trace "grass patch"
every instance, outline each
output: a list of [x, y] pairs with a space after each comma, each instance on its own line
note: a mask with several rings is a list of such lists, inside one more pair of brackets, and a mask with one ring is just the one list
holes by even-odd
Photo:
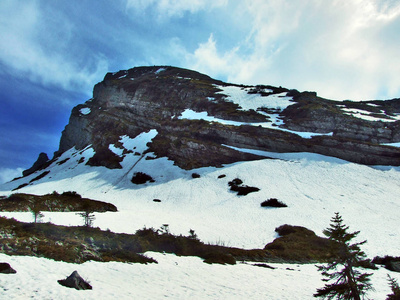
[[151, 263], [157, 261], [141, 254], [148, 251], [172, 253], [182, 256], [197, 256], [203, 258], [205, 263], [234, 264], [238, 261], [269, 262], [295, 262], [299, 263], [322, 262], [329, 260], [332, 256], [329, 250], [329, 240], [317, 237], [314, 232], [302, 227], [286, 225], [277, 228], [277, 232], [282, 235], [263, 249], [255, 249], [249, 250], [219, 245], [206, 244], [200, 241], [192, 229], [187, 237], [182, 235], [177, 236], [170, 233], [166, 224], [161, 229], [147, 228], [140, 229], [134, 234], [119, 234], [90, 227], [80, 226], [69, 227], [65, 226], [59, 226], [49, 223], [25, 223], [10, 219], [0, 217], [0, 252], [10, 255], [26, 255], [44, 257], [68, 262], [81, 263], [90, 260], [100, 261], [104, 262], [109, 261]]
[[116, 212], [117, 208], [113, 204], [81, 197], [78, 193], [69, 191], [61, 194], [55, 192], [41, 196], [31, 194], [17, 193], [12, 194], [8, 197], [1, 199], [0, 204], [0, 210], [3, 211], [15, 212], [20, 211], [29, 211], [34, 208], [35, 208], [41, 211], [63, 212], [72, 211], [83, 211], [88, 208], [94, 212], [105, 212], [107, 211]]
[[273, 256], [282, 258], [287, 261], [299, 262], [326, 261], [333, 257], [331, 242], [326, 238], [319, 237], [312, 231], [306, 228], [298, 226], [294, 226], [285, 224], [275, 229], [275, 230], [280, 236], [271, 243], [267, 244], [264, 249]]

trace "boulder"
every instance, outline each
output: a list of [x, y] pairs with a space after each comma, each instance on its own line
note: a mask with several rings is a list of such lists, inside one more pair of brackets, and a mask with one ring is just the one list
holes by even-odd
[[65, 287], [74, 288], [78, 290], [87, 290], [92, 289], [92, 286], [87, 282], [79, 275], [77, 271], [74, 271], [70, 276], [65, 279], [59, 280], [58, 281], [59, 284], [65, 286]]
[[0, 273], [5, 274], [13, 274], [18, 273], [7, 263], [0, 263]]

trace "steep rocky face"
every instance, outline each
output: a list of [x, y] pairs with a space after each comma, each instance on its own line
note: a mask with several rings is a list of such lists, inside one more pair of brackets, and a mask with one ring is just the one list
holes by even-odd
[[49, 159], [47, 155], [47, 154], [42, 152], [42, 153], [39, 154], [38, 158], [31, 168], [28, 169], [23, 171], [23, 176], [27, 176], [35, 172], [36, 171], [46, 167], [47, 166], [48, 166]]
[[[73, 147], [79, 150], [91, 144], [97, 154], [88, 163], [92, 165], [102, 165], [112, 168], [119, 168], [121, 159], [108, 148], [110, 144], [117, 145], [121, 136], [134, 137], [155, 128], [158, 133], [149, 146], [157, 156], [167, 156], [182, 168], [188, 169], [205, 166], [217, 166], [243, 160], [259, 159], [258, 156], [237, 151], [228, 146], [276, 152], [312, 152], [328, 155], [363, 164], [400, 165], [400, 152], [398, 148], [380, 145], [382, 143], [400, 142], [400, 122], [396, 119], [400, 113], [400, 100], [382, 101], [371, 101], [363, 103], [349, 102], [338, 102], [320, 98], [314, 93], [291, 90], [267, 86], [248, 86], [228, 84], [214, 79], [194, 71], [171, 67], [141, 67], [115, 73], [108, 73], [103, 80], [94, 87], [93, 98], [73, 109], [69, 123], [64, 130], [56, 156]], [[183, 117], [184, 111], [189, 111], [193, 117]], [[311, 138], [304, 138], [304, 132], [311, 132]], [[202, 112], [203, 120], [197, 116]]]

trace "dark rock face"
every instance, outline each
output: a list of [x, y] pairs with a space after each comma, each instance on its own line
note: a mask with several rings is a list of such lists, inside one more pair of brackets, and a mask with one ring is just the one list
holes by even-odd
[[61, 280], [57, 280], [60, 285], [66, 286], [64, 287], [74, 288], [78, 290], [91, 290], [92, 288], [92, 286], [88, 283], [79, 275], [77, 271], [74, 271], [70, 276], [65, 279]]
[[7, 263], [0, 263], [0, 273], [5, 274], [13, 274], [18, 273]]
[[[171, 67], [141, 67], [115, 73], [108, 73], [103, 80], [94, 87], [93, 99], [73, 108], [69, 123], [64, 130], [56, 156], [73, 147], [79, 150], [91, 144], [97, 154], [87, 164], [95, 166], [101, 165], [111, 168], [120, 168], [120, 159], [109, 150], [109, 145], [117, 143], [121, 135], [132, 137], [155, 128], [158, 134], [148, 146], [158, 157], [167, 156], [183, 169], [190, 169], [207, 166], [218, 166], [239, 161], [260, 159], [259, 156], [237, 151], [227, 146], [275, 152], [313, 152], [367, 165], [400, 165], [400, 149], [393, 147], [379, 145], [383, 143], [400, 142], [400, 122], [394, 119], [400, 112], [400, 99], [385, 101], [370, 101], [361, 103], [348, 101], [340, 102], [320, 98], [314, 92], [302, 92], [268, 86], [241, 86], [224, 83], [194, 71]], [[272, 113], [269, 109], [263, 107], [258, 110], [243, 110], [236, 104], [227, 100], [220, 87], [233, 86], [244, 89], [250, 94], [258, 94], [263, 97], [284, 93], [293, 98], [293, 104], [280, 111], [275, 111], [284, 122], [279, 126], [287, 131], [248, 125], [235, 126], [201, 120], [190, 120], [178, 118], [186, 108], [198, 112], [206, 112], [211, 116], [221, 119], [247, 123], [269, 122], [264, 113]], [[382, 121], [370, 121], [350, 115], [350, 110], [357, 110], [369, 115], [379, 117]], [[307, 139], [286, 130], [331, 134]]]
[[38, 158], [36, 162], [32, 165], [32, 167], [28, 169], [23, 171], [23, 176], [27, 176], [33, 173], [38, 170], [42, 169], [46, 167], [48, 162], [49, 162], [49, 158], [48, 158], [47, 154], [42, 152], [43, 153], [40, 153]]

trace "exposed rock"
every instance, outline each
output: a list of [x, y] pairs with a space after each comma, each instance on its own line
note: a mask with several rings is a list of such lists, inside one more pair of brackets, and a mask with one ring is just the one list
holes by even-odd
[[[400, 142], [400, 121], [395, 121], [395, 117], [400, 113], [400, 100], [356, 102], [347, 101], [341, 102], [320, 98], [313, 92], [300, 92], [279, 87], [265, 86], [241, 86], [224, 83], [194, 71], [179, 68], [154, 66], [156, 67], [142, 67], [106, 74], [105, 79], [94, 87], [92, 99], [73, 108], [68, 126], [63, 131], [56, 157], [72, 147], [80, 150], [91, 144], [97, 154], [88, 161], [88, 165], [112, 168], [121, 168], [122, 157], [116, 155], [108, 149], [110, 144], [116, 144], [121, 136], [126, 135], [133, 138], [143, 132], [156, 129], [158, 134], [149, 145], [151, 151], [159, 157], [167, 157], [184, 170], [208, 166], [220, 166], [234, 162], [261, 159], [257, 155], [241, 152], [229, 147], [234, 147], [275, 152], [313, 152], [367, 165], [400, 165], [400, 149], [381, 145], [383, 143]], [[228, 100], [218, 87], [231, 86], [244, 89], [251, 94], [258, 94], [263, 97], [283, 93], [288, 97], [293, 97], [293, 104], [284, 109], [272, 112], [283, 118], [283, 123], [280, 127], [295, 131], [321, 133], [331, 133], [333, 136], [318, 136], [308, 139], [287, 131], [248, 125], [235, 126], [201, 120], [184, 120], [178, 118], [187, 108], [197, 112], [205, 112], [217, 118], [248, 123], [269, 121], [265, 114], [271, 111], [263, 106], [258, 111], [241, 109], [238, 105]], [[369, 116], [377, 116], [382, 121], [372, 121], [352, 116], [351, 110], [360, 111]], [[82, 113], [83, 108], [88, 108], [89, 113]]]
[[0, 273], [5, 274], [13, 274], [18, 273], [8, 264], [10, 263], [0, 263]]
[[22, 172], [24, 177], [29, 175], [33, 173], [38, 170], [42, 169], [46, 167], [48, 162], [49, 162], [49, 158], [48, 158], [47, 154], [42, 152], [42, 153], [39, 154], [38, 158], [34, 164], [33, 163], [32, 167]]
[[384, 265], [386, 269], [396, 272], [400, 272], [400, 257], [386, 256], [384, 257], [375, 257], [372, 262], [376, 264]]
[[92, 286], [88, 283], [79, 275], [77, 271], [74, 271], [70, 276], [65, 279], [61, 280], [57, 280], [60, 285], [66, 286], [64, 287], [74, 288], [78, 290], [87, 290], [92, 289]]

